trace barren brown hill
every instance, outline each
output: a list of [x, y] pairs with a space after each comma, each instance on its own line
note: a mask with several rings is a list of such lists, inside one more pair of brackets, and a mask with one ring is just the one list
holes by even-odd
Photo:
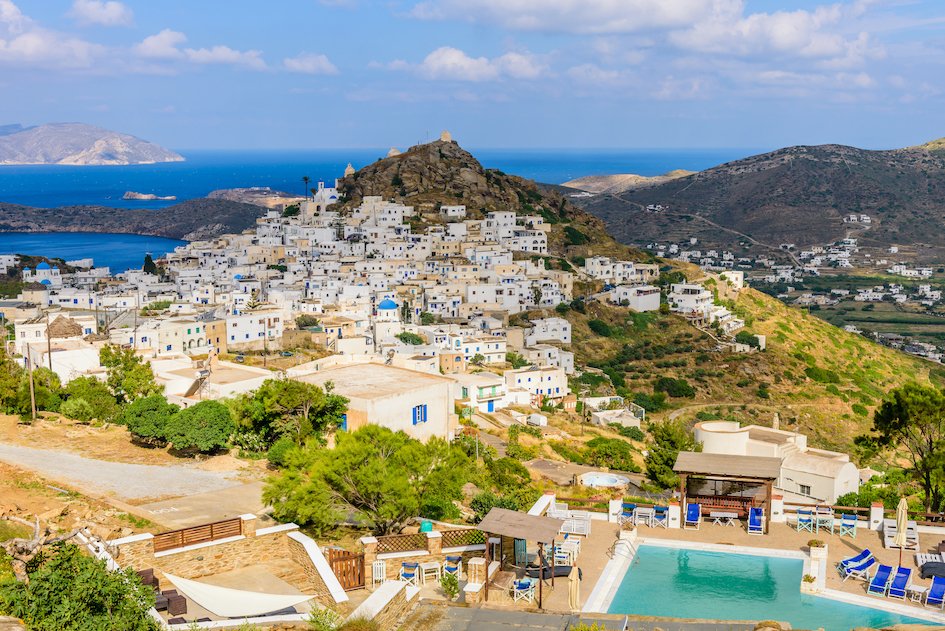
[[[945, 142], [937, 141], [920, 146], [893, 150], [873, 151], [838, 145], [796, 146], [727, 163], [681, 179], [612, 196], [601, 196], [580, 202], [586, 209], [605, 220], [612, 233], [621, 241], [635, 243], [697, 236], [706, 245], [732, 246], [746, 235], [762, 243], [775, 246], [786, 241], [801, 246], [829, 243], [848, 236], [857, 236], [861, 245], [879, 247], [897, 244], [917, 244], [924, 257], [945, 261]], [[848, 213], [869, 214], [873, 224], [849, 234], [851, 226], [842, 222]], [[647, 204], [662, 204], [670, 209], [661, 213], [647, 213]]]

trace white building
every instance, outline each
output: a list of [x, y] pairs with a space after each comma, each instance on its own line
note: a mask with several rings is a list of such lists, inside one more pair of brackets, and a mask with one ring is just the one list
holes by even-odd
[[834, 504], [839, 497], [847, 493], [858, 491], [860, 482], [859, 470], [850, 460], [847, 454], [818, 449], [808, 448], [806, 435], [754, 425], [742, 426], [737, 422], [725, 421], [707, 421], [696, 424], [694, 428], [695, 439], [702, 444], [704, 453], [750, 456], [772, 457], [781, 458], [781, 468], [776, 487], [795, 501], [813, 501]]
[[517, 389], [526, 391], [531, 395], [533, 404], [540, 404], [545, 401], [558, 402], [570, 393], [566, 374], [563, 369], [554, 367], [541, 367], [531, 366], [515, 370], [505, 371], [504, 376], [509, 390]]
[[648, 285], [637, 286], [623, 285], [619, 285], [612, 290], [610, 294], [610, 299], [613, 303], [627, 306], [635, 311], [639, 312], [658, 311], [660, 304], [660, 288]]

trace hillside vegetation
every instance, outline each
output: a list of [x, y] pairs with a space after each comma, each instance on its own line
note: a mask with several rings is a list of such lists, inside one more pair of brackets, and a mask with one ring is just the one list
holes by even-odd
[[869, 430], [873, 410], [889, 390], [910, 381], [945, 383], [945, 368], [879, 345], [859, 335], [848, 333], [757, 291], [746, 288], [730, 306], [747, 322], [746, 331], [767, 337], [766, 351], [742, 354], [719, 351], [714, 337], [693, 327], [680, 316], [656, 313], [639, 314], [593, 301], [561, 314], [572, 323], [572, 346], [578, 362], [592, 367], [571, 382], [576, 393], [586, 388], [589, 395], [619, 393], [650, 408], [650, 418], [680, 417], [689, 420], [720, 418], [770, 425], [777, 411], [782, 429], [796, 429], [809, 435], [812, 445], [852, 451], [854, 437]]

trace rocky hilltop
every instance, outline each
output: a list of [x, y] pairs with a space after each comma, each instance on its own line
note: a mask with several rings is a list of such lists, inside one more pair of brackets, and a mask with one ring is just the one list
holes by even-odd
[[254, 225], [257, 218], [267, 211], [257, 206], [224, 200], [194, 199], [156, 210], [140, 210], [94, 206], [78, 206], [47, 209], [0, 203], [0, 232], [102, 232], [136, 234], [166, 237], [191, 241], [205, 239], [228, 233], [238, 233]]
[[[801, 246], [834, 242], [848, 235], [849, 226], [842, 219], [848, 213], [869, 214], [872, 226], [855, 234], [862, 246], [883, 248], [897, 244], [917, 244], [924, 257], [945, 261], [945, 141], [902, 149], [875, 151], [839, 145], [795, 146], [731, 162], [691, 175], [653, 186], [609, 196], [592, 197], [581, 203], [587, 210], [604, 219], [617, 238], [632, 243], [698, 236], [703, 244], [731, 247], [746, 235], [759, 242], [775, 246], [787, 242]], [[649, 204], [661, 204], [668, 209], [658, 214], [645, 211]]]
[[130, 135], [79, 123], [55, 123], [26, 128], [19, 125], [7, 125], [0, 127], [0, 165], [126, 165], [184, 161], [182, 156], [157, 145]]
[[413, 206], [418, 212], [418, 220], [427, 223], [442, 221], [436, 211], [443, 205], [466, 205], [468, 218], [482, 218], [490, 211], [511, 211], [519, 214], [541, 216], [550, 227], [548, 240], [550, 253], [563, 257], [586, 256], [589, 252], [639, 258], [641, 254], [620, 245], [608, 233], [600, 220], [579, 208], [557, 190], [538, 186], [535, 182], [494, 169], [485, 169], [476, 158], [445, 134], [441, 140], [415, 146], [401, 153], [393, 151], [385, 158], [347, 175], [339, 181], [339, 191], [345, 207], [357, 206], [365, 196], [378, 196]]

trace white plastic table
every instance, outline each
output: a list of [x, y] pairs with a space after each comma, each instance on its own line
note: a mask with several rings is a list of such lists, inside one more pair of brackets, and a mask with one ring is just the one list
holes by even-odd
[[713, 511], [709, 514], [715, 524], [726, 526], [731, 526], [735, 527], [737, 525], [738, 513], [728, 512]]
[[910, 598], [913, 602], [921, 602], [924, 596], [928, 589], [926, 586], [918, 585], [911, 585], [907, 588]]
[[640, 525], [642, 522], [648, 526], [652, 526], [652, 520], [655, 513], [654, 508], [640, 507], [634, 509], [633, 516], [634, 525]]
[[438, 580], [441, 575], [441, 563], [434, 561], [421, 563], [420, 562], [419, 567], [421, 571], [421, 579], [423, 584], [426, 584], [428, 575], [432, 575], [433, 578]]

